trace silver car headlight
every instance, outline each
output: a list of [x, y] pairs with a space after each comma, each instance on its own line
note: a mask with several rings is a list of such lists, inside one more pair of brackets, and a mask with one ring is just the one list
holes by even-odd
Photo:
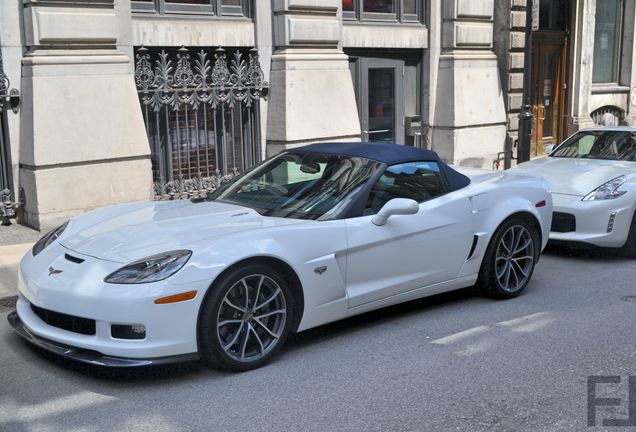
[[64, 223], [64, 224], [49, 232], [39, 239], [32, 248], [32, 253], [34, 257], [38, 254], [49, 245], [55, 241], [64, 231], [68, 225], [69, 221]]
[[127, 265], [117, 270], [106, 277], [103, 282], [118, 284], [136, 284], [156, 282], [168, 278], [180, 270], [186, 263], [191, 256], [192, 252], [188, 250], [176, 250], [150, 256]]
[[615, 199], [621, 196], [627, 192], [625, 191], [619, 191], [618, 188], [624, 184], [626, 180], [626, 176], [622, 175], [605, 183], [585, 196], [581, 201], [587, 201], [604, 200]]

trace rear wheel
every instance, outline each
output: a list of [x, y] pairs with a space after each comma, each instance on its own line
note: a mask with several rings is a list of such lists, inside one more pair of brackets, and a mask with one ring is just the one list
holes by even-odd
[[539, 251], [540, 237], [532, 222], [523, 217], [515, 216], [505, 221], [498, 227], [487, 248], [478, 277], [477, 286], [482, 294], [490, 297], [504, 299], [516, 297], [525, 289], [532, 275]]
[[207, 365], [216, 369], [231, 371], [245, 371], [260, 367], [268, 362], [282, 347], [289, 333], [292, 319], [293, 299], [290, 288], [284, 278], [276, 271], [264, 265], [254, 264], [237, 269], [222, 277], [212, 287], [202, 306], [198, 327], [200, 349], [203, 362]]

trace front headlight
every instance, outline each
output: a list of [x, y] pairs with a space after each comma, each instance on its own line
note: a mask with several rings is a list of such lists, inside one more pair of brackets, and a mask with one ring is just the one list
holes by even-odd
[[55, 229], [49, 232], [39, 239], [32, 248], [32, 253], [34, 257], [38, 254], [49, 245], [55, 241], [62, 234], [66, 228], [69, 222], [67, 222]]
[[108, 283], [121, 284], [137, 284], [155, 282], [168, 278], [180, 270], [186, 263], [191, 256], [192, 252], [188, 250], [176, 250], [162, 253], [147, 257], [127, 265], [117, 270], [106, 277], [104, 281]]
[[624, 184], [626, 179], [624, 174], [605, 183], [585, 196], [582, 200], [583, 201], [604, 200], [615, 199], [621, 196], [627, 192], [625, 191], [618, 191], [618, 188]]

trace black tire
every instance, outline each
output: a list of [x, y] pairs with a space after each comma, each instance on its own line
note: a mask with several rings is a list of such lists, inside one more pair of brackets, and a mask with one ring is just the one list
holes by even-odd
[[624, 245], [620, 249], [620, 253], [624, 256], [632, 259], [636, 259], [636, 213], [632, 217], [630, 228], [627, 239]]
[[[260, 264], [249, 264], [230, 271], [219, 278], [211, 287], [201, 307], [198, 323], [198, 336], [199, 348], [203, 363], [209, 367], [225, 371], [246, 371], [261, 367], [270, 361], [280, 350], [288, 337], [293, 319], [294, 303], [293, 293], [284, 277], [276, 270], [268, 266]], [[247, 301], [243, 296], [247, 292]]]
[[[528, 217], [518, 216], [512, 216], [503, 222], [496, 230], [486, 250], [480, 270], [476, 287], [482, 295], [493, 298], [506, 299], [516, 297], [525, 289], [531, 278], [536, 263], [539, 257], [540, 247], [540, 236], [533, 222]], [[530, 241], [530, 245], [516, 254], [515, 250], [524, 246], [526, 241]], [[515, 244], [516, 238], [514, 233], [519, 233], [519, 241]], [[510, 284], [514, 282], [514, 287]], [[507, 250], [511, 247], [512, 251]]]

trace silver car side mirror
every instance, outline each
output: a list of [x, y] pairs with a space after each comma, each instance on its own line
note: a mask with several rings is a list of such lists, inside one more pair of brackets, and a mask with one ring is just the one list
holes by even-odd
[[554, 150], [555, 146], [554, 144], [549, 144], [545, 146], [545, 154], [548, 155]]
[[409, 215], [416, 214], [419, 210], [419, 205], [415, 200], [403, 198], [394, 198], [387, 202], [373, 218], [372, 220], [373, 224], [380, 226], [385, 225], [389, 217], [396, 215]]

